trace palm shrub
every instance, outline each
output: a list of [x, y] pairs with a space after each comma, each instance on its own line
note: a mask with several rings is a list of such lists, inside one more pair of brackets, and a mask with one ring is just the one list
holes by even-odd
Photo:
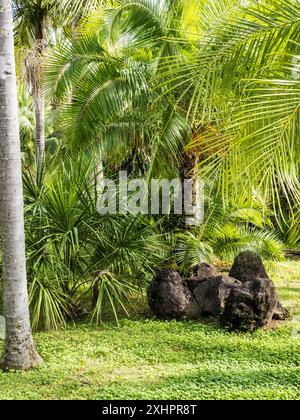
[[68, 158], [59, 170], [55, 160], [43, 169], [43, 179], [37, 181], [28, 170], [24, 174], [27, 250], [31, 310], [34, 328], [56, 328], [69, 318], [90, 312], [92, 303], [92, 319], [99, 322], [103, 310], [109, 305], [117, 320], [118, 310], [123, 309], [127, 313], [126, 304], [133, 301], [137, 294], [142, 292], [149, 281], [154, 271], [163, 261], [167, 248], [166, 242], [155, 224], [144, 217], [107, 215], [101, 217], [97, 212], [97, 189], [95, 183], [95, 159], [81, 157], [78, 162]]
[[168, 252], [168, 244], [156, 225], [143, 216], [134, 216], [129, 215], [125, 216], [108, 217], [99, 222], [96, 222], [97, 229], [92, 227], [93, 233], [90, 238], [93, 245], [94, 254], [92, 255], [90, 272], [94, 279], [94, 299], [93, 318], [100, 322], [102, 309], [108, 304], [116, 315], [117, 306], [121, 307], [127, 313], [125, 306], [125, 302], [132, 304], [136, 296], [144, 292], [155, 271], [163, 262]]
[[36, 178], [28, 171], [24, 174], [26, 229], [29, 282], [33, 322], [33, 327], [36, 328], [41, 326], [55, 328], [71, 314], [75, 304], [71, 291], [76, 274], [81, 272], [82, 259], [79, 250], [80, 243], [79, 238], [83, 237], [84, 233], [82, 216], [85, 212], [78, 204], [78, 188], [76, 182], [77, 178], [67, 183], [68, 178], [66, 169], [58, 174], [50, 166], [49, 170], [44, 168], [42, 179]]

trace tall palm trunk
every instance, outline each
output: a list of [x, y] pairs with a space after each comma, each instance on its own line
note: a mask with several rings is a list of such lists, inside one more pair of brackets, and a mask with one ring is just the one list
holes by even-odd
[[189, 152], [184, 152], [182, 165], [180, 169], [180, 173], [182, 181], [187, 180], [193, 181], [191, 203], [193, 208], [189, 208], [189, 214], [185, 213], [186, 209], [184, 209], [184, 215], [185, 229], [189, 230], [191, 228], [199, 226], [203, 222], [204, 212], [204, 202], [203, 197], [202, 182], [199, 180], [198, 175], [199, 154], [197, 150]]
[[10, 0], [0, 0], [0, 199], [1, 233], [3, 244], [4, 267], [3, 275], [4, 314], [6, 322], [6, 335], [3, 361], [2, 365], [5, 370], [14, 369], [26, 370], [41, 362], [40, 357], [36, 351], [32, 338], [28, 305], [28, 298], [26, 272], [23, 203], [19, 130], [18, 117], [17, 92], [15, 69], [13, 35], [12, 9]]
[[36, 161], [38, 167], [42, 166], [44, 160], [45, 150], [45, 113], [44, 98], [42, 90], [40, 86], [36, 86], [36, 89], [34, 93], [35, 114], [36, 116], [36, 130], [35, 151]]
[[40, 170], [44, 162], [45, 150], [45, 104], [42, 86], [42, 79], [45, 44], [44, 29], [44, 21], [43, 17], [37, 16], [37, 20], [35, 30], [35, 44], [32, 52], [29, 57], [28, 63], [29, 79], [31, 87], [35, 109], [36, 124], [35, 133], [35, 158], [38, 171]]
[[101, 187], [105, 177], [104, 173], [103, 158], [102, 149], [99, 145], [98, 162], [96, 169], [96, 181], [97, 187]]
[[40, 18], [37, 22], [36, 29], [36, 64], [35, 75], [34, 96], [36, 119], [36, 145], [35, 149], [36, 155], [36, 159], [38, 167], [42, 165], [44, 160], [45, 148], [45, 109], [44, 96], [42, 88], [42, 73], [44, 50], [45, 46], [44, 27], [44, 19]]

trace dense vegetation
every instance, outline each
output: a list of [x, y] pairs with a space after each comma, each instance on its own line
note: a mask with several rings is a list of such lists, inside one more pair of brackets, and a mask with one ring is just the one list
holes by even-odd
[[[286, 247], [297, 247], [299, 236], [297, 135], [298, 119], [297, 104], [297, 62], [292, 68], [287, 54], [297, 54], [295, 15], [300, 15], [299, 3], [288, 0], [284, 9], [275, 1], [251, 2], [246, 7], [238, 0], [189, 2], [148, 0], [116, 2], [67, 2], [63, 11], [61, 2], [50, 0], [39, 1], [15, 1], [15, 35], [19, 80], [20, 130], [23, 155], [28, 277], [33, 328], [56, 329], [69, 319], [88, 311], [95, 322], [100, 322], [103, 305], [110, 305], [117, 317], [116, 306], [126, 308], [133, 294], [143, 292], [155, 269], [163, 265], [177, 265], [185, 274], [199, 261], [231, 260], [236, 253], [250, 247], [269, 260], [282, 260]], [[202, 227], [187, 231], [179, 218], [135, 216], [99, 216], [96, 211], [99, 171], [112, 178], [121, 170], [126, 170], [131, 177], [177, 177], [185, 166], [193, 172], [196, 164], [198, 174], [206, 181], [206, 220]]]
[[[294, 0], [13, 0], [15, 56], [17, 71], [26, 243], [27, 274], [31, 325], [45, 364], [37, 371], [12, 378], [1, 374], [0, 396], [6, 398], [37, 397], [56, 398], [153, 398], [212, 398], [299, 398], [299, 371], [298, 342], [290, 337], [291, 325], [280, 326], [278, 330], [260, 331], [251, 336], [231, 335], [210, 324], [161, 323], [133, 316], [135, 306], [139, 307], [154, 272], [161, 267], [175, 268], [186, 278], [197, 263], [205, 261], [221, 265], [230, 262], [236, 254], [246, 249], [257, 251], [271, 267], [284, 261], [288, 250], [300, 252], [300, 159], [299, 135], [300, 119], [300, 2]], [[204, 181], [205, 219], [201, 225], [187, 228], [184, 216], [132, 214], [100, 215], [97, 210], [102, 177], [117, 179], [120, 171], [127, 171], [129, 179], [180, 178], [184, 176]], [[286, 285], [280, 291], [294, 315], [299, 313], [299, 291]], [[6, 288], [1, 277], [0, 294]], [[74, 355], [74, 346], [81, 351]], [[4, 256], [0, 255], [1, 269]]]

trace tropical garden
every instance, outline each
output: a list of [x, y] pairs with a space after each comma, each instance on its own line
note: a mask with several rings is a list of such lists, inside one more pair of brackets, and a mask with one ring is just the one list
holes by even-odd
[[[6, 333], [0, 339], [3, 372], [0, 376], [0, 399], [300, 399], [300, 343], [295, 322], [300, 314], [300, 3], [296, 0], [118, 0], [0, 0], [0, 216], [2, 225], [1, 284], [0, 314], [4, 315]], [[196, 264], [206, 262], [215, 265], [221, 273], [227, 273], [235, 255], [250, 249], [262, 257], [290, 314], [290, 319], [252, 333], [232, 332], [222, 329], [214, 321], [158, 321], [148, 310], [146, 292], [156, 270], [166, 267], [175, 269], [184, 277], [190, 276]], [[186, 226], [184, 215], [164, 214], [98, 214], [99, 187], [104, 178], [117, 179], [122, 170], [131, 179], [170, 179], [187, 177], [204, 181], [204, 221], [196, 226]]]

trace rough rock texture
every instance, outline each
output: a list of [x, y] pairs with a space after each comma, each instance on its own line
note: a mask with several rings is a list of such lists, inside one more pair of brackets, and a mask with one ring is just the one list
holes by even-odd
[[221, 317], [221, 324], [233, 330], [253, 331], [258, 328], [265, 326], [272, 319], [277, 303], [277, 296], [274, 284], [269, 278], [262, 278], [258, 279], [254, 279], [246, 282], [240, 287], [232, 289], [226, 301], [225, 309]]
[[195, 290], [199, 285], [207, 280], [207, 278], [201, 278], [203, 277], [197, 278], [199, 277], [192, 277], [194, 278], [186, 279], [185, 282], [188, 288], [191, 292], [193, 295]]
[[233, 288], [239, 287], [243, 284], [241, 282], [231, 277], [220, 276], [208, 279], [200, 284], [198, 286], [194, 291], [194, 295], [200, 307], [201, 312], [204, 314], [216, 316], [220, 316], [224, 310], [226, 301], [230, 293]]
[[186, 280], [186, 284], [193, 294], [195, 290], [201, 283], [202, 283], [208, 279], [213, 277], [217, 277], [218, 275], [217, 271], [214, 266], [211, 265], [206, 263], [202, 263], [197, 265], [196, 265], [193, 270], [193, 274], [191, 278]]
[[193, 273], [192, 278], [196, 278], [201, 279], [199, 278], [205, 279], [213, 277], [217, 277], [218, 275], [216, 268], [212, 265], [206, 263], [202, 263], [197, 265], [196, 265], [193, 270]]
[[218, 276], [216, 270], [213, 266], [204, 263], [196, 266], [193, 271], [193, 276], [184, 282], [178, 272], [167, 269], [159, 271], [152, 281], [148, 291], [148, 297], [149, 305], [155, 315], [162, 319], [196, 319], [200, 314], [218, 317], [222, 325], [234, 330], [251, 331], [266, 325], [272, 320], [284, 320], [289, 317], [289, 313], [278, 300], [275, 286], [267, 273], [260, 256], [250, 251], [246, 251], [237, 256], [228, 277], [224, 276]]
[[290, 316], [288, 309], [286, 309], [278, 300], [273, 314], [273, 320], [282, 321], [283, 321], [289, 318]]
[[193, 297], [191, 292], [183, 281], [178, 273], [169, 269], [163, 269], [158, 272], [154, 278], [148, 290], [148, 299], [149, 305], [153, 313], [159, 318], [168, 320], [171, 319], [195, 319], [199, 314], [199, 307]]
[[251, 251], [246, 251], [241, 253], [237, 256], [228, 276], [233, 277], [243, 282], [246, 282], [258, 278], [269, 278], [269, 277], [263, 264], [261, 257], [257, 254]]

